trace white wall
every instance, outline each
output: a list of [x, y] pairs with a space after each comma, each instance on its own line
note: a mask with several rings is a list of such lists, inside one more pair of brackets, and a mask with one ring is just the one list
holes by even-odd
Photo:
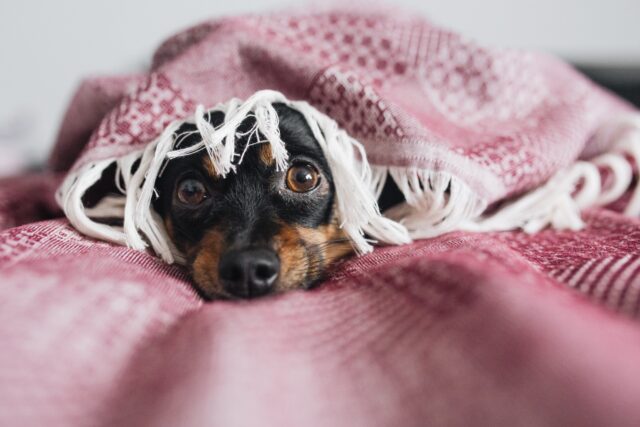
[[[75, 85], [83, 75], [124, 72], [145, 66], [155, 46], [168, 35], [195, 22], [219, 15], [263, 10], [293, 4], [300, 6], [299, 2], [276, 0], [225, 1], [184, 0], [171, 2], [143, 0], [65, 0], [0, 0], [0, 144], [10, 140], [14, 146], [17, 140], [32, 159], [43, 159], [52, 143], [61, 115]], [[577, 61], [591, 63], [640, 64], [640, 0], [465, 0], [404, 0], [393, 3], [427, 14], [434, 20], [488, 43], [510, 46], [541, 48]]]

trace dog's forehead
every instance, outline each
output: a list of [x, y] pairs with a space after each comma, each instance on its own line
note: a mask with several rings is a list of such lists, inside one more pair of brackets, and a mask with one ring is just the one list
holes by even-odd
[[[290, 156], [304, 156], [316, 161], [326, 174], [331, 174], [321, 148], [302, 113], [282, 103], [273, 103], [274, 108], [278, 114], [280, 135]], [[238, 159], [242, 158], [242, 162], [248, 166], [255, 165], [256, 160], [260, 161], [263, 166], [274, 166], [270, 145], [264, 141], [256, 145], [249, 132], [255, 123], [255, 119], [249, 115], [238, 128], [238, 132], [241, 136], [236, 143], [236, 153]], [[176, 148], [185, 148], [200, 142], [201, 137], [194, 123], [185, 122], [176, 132]], [[171, 162], [175, 165], [202, 167], [211, 176], [217, 176], [205, 149], [199, 155], [176, 159]], [[215, 127], [221, 126], [224, 122], [225, 114], [220, 111], [212, 111], [207, 114], [208, 121]], [[237, 164], [236, 172], [240, 172], [245, 169], [241, 164]]]
[[288, 151], [295, 153], [307, 154], [315, 157], [322, 158], [322, 151], [307, 122], [303, 115], [296, 110], [283, 104], [274, 104], [274, 108], [278, 114], [279, 120], [279, 126], [282, 138]]
[[[273, 106], [278, 114], [280, 134], [287, 150], [294, 154], [305, 154], [318, 158], [322, 157], [322, 150], [312, 131], [302, 113], [287, 105], [280, 103], [274, 103]], [[176, 148], [185, 148], [199, 143], [202, 139], [195, 124], [188, 122], [184, 122], [175, 133], [176, 139]], [[249, 115], [238, 128], [238, 135], [247, 134], [237, 140], [239, 150], [240, 149], [244, 151], [247, 141], [251, 143], [249, 131], [255, 123], [255, 119]], [[207, 113], [207, 119], [212, 126], [217, 127], [221, 126], [224, 122], [225, 114], [221, 111], [211, 111]]]

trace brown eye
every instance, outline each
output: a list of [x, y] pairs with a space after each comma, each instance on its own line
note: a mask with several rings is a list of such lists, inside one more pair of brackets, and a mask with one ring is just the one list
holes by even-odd
[[295, 192], [301, 193], [310, 191], [317, 187], [320, 179], [319, 173], [315, 167], [305, 164], [291, 166], [287, 172], [286, 179], [287, 188]]
[[204, 199], [208, 196], [207, 192], [203, 183], [196, 179], [186, 179], [181, 181], [178, 187], [177, 192], [177, 196], [180, 201], [185, 204], [194, 206], [202, 203]]

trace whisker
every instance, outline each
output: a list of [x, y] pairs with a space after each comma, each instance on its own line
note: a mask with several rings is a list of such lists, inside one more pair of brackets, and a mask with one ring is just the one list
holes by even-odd
[[308, 247], [313, 248], [324, 248], [328, 247], [332, 245], [340, 244], [350, 242], [350, 239], [346, 238], [341, 238], [337, 239], [334, 239], [326, 241], [319, 243], [309, 244]]
[[[289, 271], [289, 274], [294, 275], [304, 275], [305, 279], [311, 278], [317, 279], [321, 278], [325, 275], [328, 265], [323, 259], [304, 256], [306, 255], [299, 255], [293, 264], [295, 264], [294, 268]], [[334, 245], [350, 243], [350, 239], [346, 238], [338, 238], [315, 244], [308, 245], [308, 248], [313, 249], [325, 249]]]

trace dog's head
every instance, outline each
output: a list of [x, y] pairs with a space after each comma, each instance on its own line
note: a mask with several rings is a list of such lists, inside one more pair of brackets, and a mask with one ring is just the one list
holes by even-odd
[[[298, 112], [282, 104], [273, 104], [279, 116], [280, 133], [289, 154], [288, 170], [277, 172], [269, 144], [261, 144], [246, 136], [236, 144], [236, 156], [243, 158], [235, 171], [222, 178], [215, 171], [206, 151], [169, 161], [156, 187], [159, 196], [155, 204], [176, 247], [184, 253], [198, 290], [205, 298], [222, 297], [250, 298], [297, 288], [308, 288], [321, 279], [330, 264], [353, 251], [351, 245], [340, 228], [334, 207], [335, 198], [332, 176], [321, 149], [302, 115]], [[197, 143], [193, 125], [186, 124], [176, 134], [183, 135], [181, 147]], [[210, 123], [216, 127], [224, 121], [224, 113], [217, 112], [210, 115]], [[253, 119], [247, 118], [238, 131], [251, 128]]]

